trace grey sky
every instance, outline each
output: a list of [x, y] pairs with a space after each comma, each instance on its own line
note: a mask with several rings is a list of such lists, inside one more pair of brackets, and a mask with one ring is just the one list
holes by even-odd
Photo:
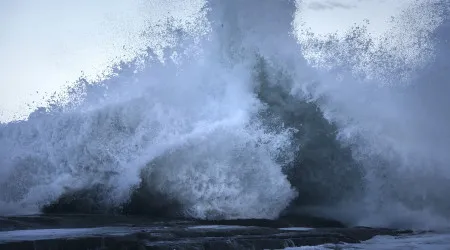
[[398, 0], [394, 1], [374, 0], [301, 0], [302, 11], [301, 18], [311, 29], [321, 34], [325, 34], [337, 32], [347, 29], [353, 25], [362, 23], [366, 19], [370, 21], [369, 30], [375, 36], [385, 32], [389, 27], [389, 21], [391, 17], [399, 14], [401, 10], [410, 4], [413, 0]]
[[333, 1], [329, 0], [330, 1], [312, 1], [309, 3], [307, 5], [308, 8], [314, 10], [319, 10], [317, 11], [324, 10], [328, 10], [332, 9], [341, 8], [348, 9], [355, 8], [358, 6], [354, 3], [343, 4], [343, 3], [337, 1]]
[[[0, 52], [2, 56], [0, 60], [0, 112], [0, 120], [9, 120], [13, 113], [17, 112], [21, 115], [27, 113], [26, 103], [33, 101], [41, 102], [46, 92], [51, 93], [60, 89], [68, 82], [72, 82], [80, 76], [83, 70], [88, 76], [93, 76], [104, 70], [114, 58], [124, 53], [122, 46], [126, 43], [133, 47], [132, 32], [139, 32], [138, 28], [143, 20], [139, 12], [139, 1], [120, 1], [116, 0], [108, 1], [92, 1], [88, 0], [72, 1], [44, 0], [40, 1], [26, 0], [7, 0], [0, 2], [0, 16], [2, 16], [0, 31], [3, 37], [0, 41]], [[124, 35], [123, 29], [129, 29], [131, 34]], [[132, 18], [134, 23], [128, 24]]]
[[[120, 0], [85, 0], [71, 1], [49, 0], [5, 0], [0, 2], [0, 88], [0, 121], [9, 121], [15, 117], [24, 118], [34, 106], [42, 104], [45, 97], [77, 79], [83, 70], [86, 76], [94, 77], [107, 69], [111, 63], [125, 57], [131, 58], [142, 50], [146, 43], [140, 35], [145, 29], [146, 23], [154, 21], [161, 15], [186, 15], [193, 12], [202, 0], [191, 1], [137, 0], [124, 1]], [[350, 0], [330, 1], [304, 0], [302, 4], [303, 9], [302, 18], [315, 32], [325, 33], [344, 29], [367, 18], [371, 21], [374, 32], [381, 32], [385, 29], [387, 20], [398, 11], [399, 6], [410, 0], [387, 1], [371, 0]], [[184, 10], [189, 9], [193, 2], [198, 2], [189, 13]]]

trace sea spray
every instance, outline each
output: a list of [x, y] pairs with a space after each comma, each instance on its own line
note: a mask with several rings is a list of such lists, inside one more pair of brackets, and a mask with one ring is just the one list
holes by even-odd
[[[163, 41], [152, 40], [146, 55], [133, 62], [118, 65], [110, 78], [94, 84], [81, 81], [60, 100], [53, 101], [49, 108], [37, 110], [25, 121], [1, 124], [0, 131], [0, 200], [2, 213], [33, 213], [53, 207], [58, 213], [67, 211], [63, 204], [71, 202], [73, 211], [80, 211], [79, 207], [92, 207], [91, 212], [125, 212], [133, 210], [136, 204], [147, 204], [149, 215], [164, 210], [190, 217], [212, 219], [247, 218], [275, 218], [289, 206], [289, 211], [306, 211], [343, 220], [350, 224], [364, 225], [421, 227], [429, 222], [435, 226], [436, 218], [448, 218], [448, 202], [444, 195], [448, 177], [449, 123], [446, 72], [438, 69], [447, 63], [448, 45], [441, 38], [449, 32], [443, 25], [447, 6], [442, 2], [416, 1], [396, 22], [392, 32], [385, 35], [394, 45], [374, 42], [363, 26], [353, 27], [344, 38], [332, 37], [326, 41], [303, 36], [293, 19], [301, 15], [300, 2], [282, 1], [207, 1], [187, 28], [176, 21], [166, 20], [154, 26]], [[419, 15], [425, 22], [409, 22]], [[422, 35], [414, 41], [417, 31]]]

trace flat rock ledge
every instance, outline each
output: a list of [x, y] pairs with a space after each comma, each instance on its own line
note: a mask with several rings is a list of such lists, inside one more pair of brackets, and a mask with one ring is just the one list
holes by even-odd
[[[293, 219], [285, 218], [278, 220], [236, 220], [216, 221], [178, 220], [158, 219], [142, 217], [90, 215], [40, 215], [38, 216], [0, 217], [0, 250], [6, 249], [23, 250], [27, 249], [40, 250], [78, 250], [91, 249], [101, 250], [112, 249], [128, 250], [161, 249], [211, 249], [215, 250], [228, 249], [283, 249], [287, 247], [312, 246], [333, 243], [359, 243], [378, 235], [399, 235], [413, 233], [409, 231], [374, 228], [346, 228], [336, 222], [315, 218], [305, 218], [305, 224], [298, 218]], [[316, 227], [310, 227], [315, 223]]]

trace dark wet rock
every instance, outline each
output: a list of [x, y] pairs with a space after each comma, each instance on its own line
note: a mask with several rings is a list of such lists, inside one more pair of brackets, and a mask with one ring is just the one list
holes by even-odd
[[305, 215], [299, 215], [297, 216], [285, 216], [280, 218], [276, 220], [256, 219], [225, 220], [199, 221], [203, 224], [209, 225], [209, 224], [232, 225], [253, 226], [268, 227], [273, 227], [277, 228], [286, 227], [299, 227], [328, 228], [342, 228], [346, 226], [338, 221], [334, 220]]
[[411, 232], [386, 229], [360, 228], [307, 228], [298, 221], [289, 222], [289, 217], [274, 221], [266, 220], [239, 220], [217, 221], [181, 220], [156, 219], [144, 217], [93, 215], [44, 215], [42, 216], [29, 216], [0, 218], [0, 250], [5, 249], [53, 249], [76, 250], [91, 249], [221, 249], [282, 249], [286, 247], [312, 245], [343, 242], [350, 243], [358, 243], [369, 239], [377, 235], [397, 235]]
[[31, 229], [62, 228], [93, 227], [104, 226], [124, 226], [137, 227], [149, 225], [155, 225], [162, 224], [171, 226], [187, 224], [192, 225], [230, 225], [247, 226], [271, 228], [298, 227], [327, 228], [345, 228], [343, 224], [334, 220], [305, 215], [284, 216], [276, 220], [258, 219], [215, 220], [175, 219], [177, 218], [159, 218], [143, 216], [119, 215], [97, 214], [54, 214], [50, 215], [7, 217], [0, 217], [0, 231]]

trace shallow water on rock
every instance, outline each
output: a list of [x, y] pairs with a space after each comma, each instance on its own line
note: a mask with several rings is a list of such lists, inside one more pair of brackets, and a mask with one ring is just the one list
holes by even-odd
[[283, 249], [289, 247], [312, 246], [319, 246], [328, 247], [324, 244], [355, 244], [366, 241], [378, 235], [387, 235], [398, 236], [413, 233], [409, 231], [401, 231], [389, 229], [361, 228], [346, 228], [335, 222], [317, 218], [305, 218], [304, 222], [298, 219], [283, 218], [276, 220], [234, 220], [212, 221], [190, 220], [160, 219], [144, 217], [95, 215], [44, 215], [38, 216], [0, 217], [0, 249], [78, 249], [178, 249]]
[[331, 249], [348, 250], [356, 250], [360, 249], [373, 250], [381, 250], [379, 249], [388, 250], [446, 250], [450, 249], [450, 232], [428, 232], [426, 233], [392, 236], [376, 236], [371, 239], [356, 244], [350, 243], [327, 244], [316, 246], [312, 246], [290, 247], [285, 249], [290, 250], [327, 250]]

